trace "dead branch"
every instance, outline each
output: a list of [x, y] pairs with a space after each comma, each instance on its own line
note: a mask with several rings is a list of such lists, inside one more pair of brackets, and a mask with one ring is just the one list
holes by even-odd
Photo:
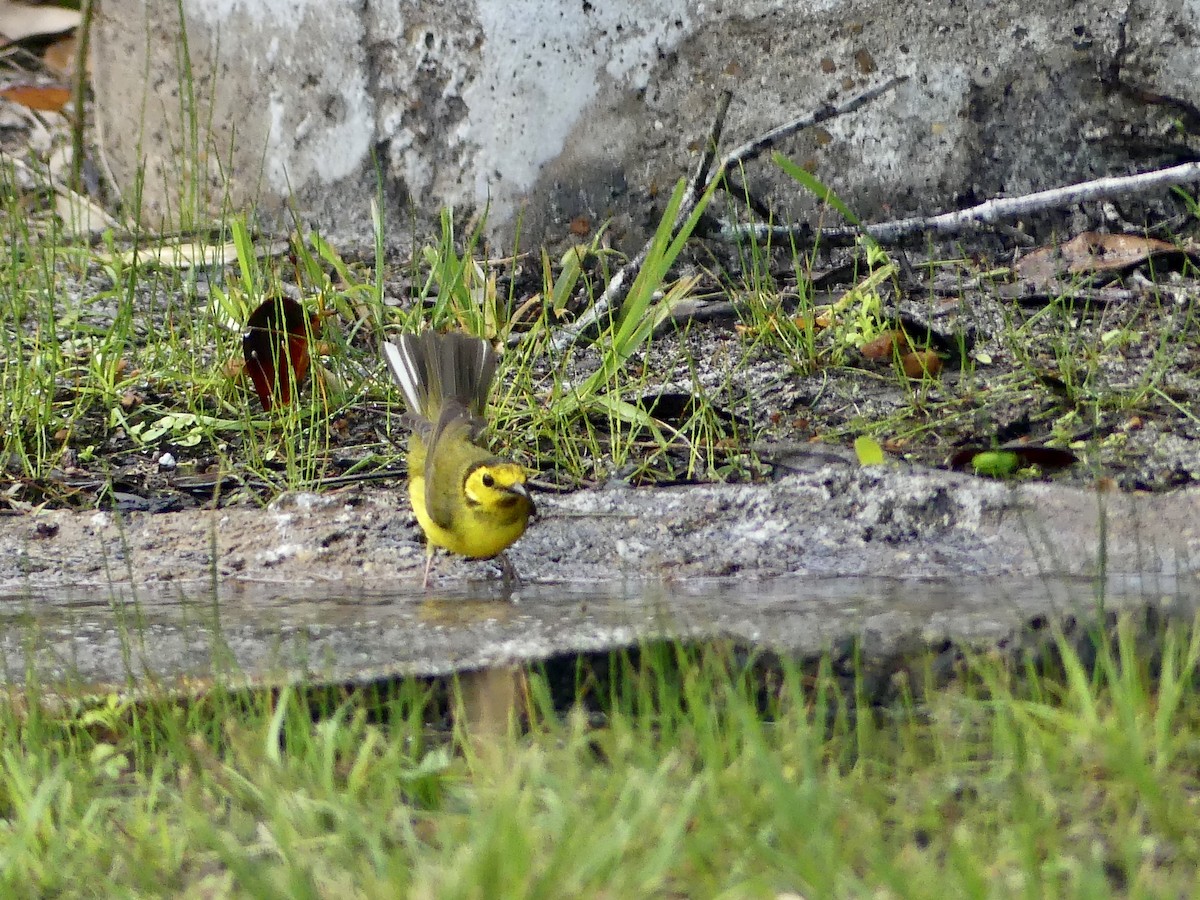
[[708, 183], [709, 175], [713, 162], [719, 149], [721, 135], [724, 127], [724, 123], [733, 94], [730, 90], [726, 89], [721, 92], [713, 124], [710, 133], [691, 185], [691, 193], [698, 200], [703, 193]]
[[[908, 78], [892, 77], [838, 105], [827, 104], [814, 111], [787, 122], [737, 147], [721, 158], [715, 168], [710, 169], [721, 133], [729, 103], [728, 96], [722, 95], [708, 142], [690, 186], [681, 203], [672, 224], [672, 239], [676, 236], [709, 186], [725, 177], [726, 173], [758, 157], [782, 141], [804, 129], [858, 110]], [[576, 322], [558, 332], [550, 341], [551, 352], [560, 353], [570, 346], [614, 306], [620, 304], [633, 280], [641, 269], [653, 245], [653, 237], [637, 255], [616, 272], [599, 298]]]
[[734, 168], [756, 158], [801, 130], [856, 111], [907, 80], [907, 76], [893, 76], [876, 86], [863, 91], [841, 104], [835, 105], [826, 104], [817, 110], [781, 125], [737, 147], [724, 157], [709, 182], [721, 176], [725, 170]]
[[[967, 209], [924, 217], [913, 217], [860, 227], [850, 226], [819, 230], [821, 244], [836, 246], [852, 244], [865, 233], [881, 243], [896, 243], [915, 234], [950, 235], [992, 226], [1004, 219], [1010, 219], [1081, 203], [1149, 193], [1162, 187], [1182, 185], [1200, 181], [1200, 162], [1192, 162], [1128, 176], [1111, 176], [1015, 197], [992, 199]], [[780, 226], [763, 223], [722, 223], [704, 236], [708, 239], [734, 243], [752, 240], [786, 241], [798, 237], [809, 238], [814, 231], [807, 225]]]

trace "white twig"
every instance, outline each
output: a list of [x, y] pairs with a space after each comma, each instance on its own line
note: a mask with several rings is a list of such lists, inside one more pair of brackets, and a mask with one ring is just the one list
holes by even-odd
[[[706, 190], [729, 170], [756, 158], [783, 140], [804, 129], [857, 110], [907, 79], [903, 77], [892, 77], [838, 105], [827, 105], [781, 125], [737, 147], [722, 157], [714, 169], [707, 171], [715, 152], [715, 146], [722, 129], [728, 101], [723, 94], [709, 140], [690, 189], [683, 197], [672, 226], [672, 239], [691, 214]], [[637, 255], [616, 272], [599, 298], [574, 324], [559, 331], [552, 339], [550, 345], [552, 352], [559, 353], [571, 345], [613, 307], [622, 301], [631, 283], [644, 264], [654, 242], [652, 237]]]
[[[894, 243], [915, 234], [956, 234], [1017, 217], [1080, 203], [1137, 194], [1145, 194], [1162, 187], [1181, 185], [1200, 181], [1200, 162], [1192, 162], [1129, 176], [1106, 177], [1016, 197], [991, 199], [972, 208], [925, 217], [913, 217], [859, 227], [851, 226], [819, 230], [820, 240], [825, 245], [850, 243], [866, 233], [881, 243]], [[706, 233], [705, 238], [733, 243], [749, 240], [784, 240], [799, 235], [808, 238], [814, 233], [809, 225], [779, 226], [762, 223], [730, 223], [722, 221], [719, 228]]]

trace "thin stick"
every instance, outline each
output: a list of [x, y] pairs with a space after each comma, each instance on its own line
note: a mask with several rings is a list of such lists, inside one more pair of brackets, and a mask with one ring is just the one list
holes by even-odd
[[[913, 217], [860, 227], [851, 226], [820, 230], [820, 240], [827, 245], [851, 244], [865, 233], [881, 243], [895, 243], [914, 234], [956, 234], [995, 224], [1002, 220], [1086, 202], [1147, 193], [1162, 187], [1182, 185], [1200, 181], [1200, 162], [1191, 162], [1171, 167], [1128, 176], [1111, 176], [1009, 198], [994, 198], [971, 208], [925, 217]], [[719, 228], [707, 233], [705, 238], [733, 243], [749, 240], [786, 240], [798, 235], [811, 235], [809, 225], [777, 226], [761, 223], [730, 223], [722, 221]]]
[[[724, 95], [719, 103], [716, 119], [710, 133], [710, 143], [705, 150], [690, 189], [683, 198], [672, 225], [672, 239], [676, 236], [709, 186], [723, 177], [728, 170], [751, 161], [781, 141], [805, 128], [857, 110], [908, 78], [892, 77], [836, 106], [826, 105], [815, 111], [797, 118], [743, 144], [721, 158], [714, 170], [708, 172], [729, 104]], [[560, 353], [570, 346], [614, 306], [623, 300], [629, 285], [641, 269], [653, 245], [653, 237], [637, 255], [615, 273], [605, 290], [592, 306], [572, 325], [561, 330], [551, 340], [550, 346], [552, 353]]]
[[699, 164], [695, 173], [691, 187], [692, 194], [698, 198], [702, 195], [708, 183], [711, 166], [717, 155], [724, 123], [733, 94], [729, 89], [722, 91], [719, 99], [714, 121]]
[[783, 124], [737, 147], [724, 157], [718, 169], [718, 173], [757, 158], [780, 142], [804, 129], [856, 111], [908, 79], [907, 76], [894, 76], [875, 86], [864, 91], [836, 106], [827, 104], [815, 111]]

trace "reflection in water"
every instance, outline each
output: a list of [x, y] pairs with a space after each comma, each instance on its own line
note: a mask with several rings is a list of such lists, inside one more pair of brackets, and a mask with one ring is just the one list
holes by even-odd
[[440, 596], [423, 599], [419, 606], [418, 615], [419, 622], [429, 625], [452, 627], [487, 622], [510, 622], [519, 614], [520, 607], [510, 602], [490, 600], [478, 600]]
[[458, 701], [462, 704], [454, 719], [465, 729], [477, 753], [485, 753], [489, 747], [501, 746], [499, 739], [515, 731], [524, 712], [525, 674], [521, 667], [510, 664], [463, 672], [458, 677]]
[[1189, 612], [1200, 605], [1200, 583], [1189, 579], [1111, 577], [1101, 591], [1088, 579], [707, 579], [661, 583], [523, 584], [511, 598], [491, 584], [430, 593], [382, 588], [349, 590], [342, 585], [229, 584], [213, 593], [211, 586], [145, 585], [136, 590], [120, 585], [0, 595], [0, 673], [8, 682], [20, 682], [32, 671], [43, 683], [67, 681], [80, 686], [231, 675], [241, 678], [357, 681], [397, 674], [434, 674], [479, 669], [563, 653], [606, 650], [665, 637], [723, 638], [811, 655], [850, 635], [867, 634], [882, 647], [901, 638], [995, 640], [1031, 618], [1093, 611], [1102, 597], [1106, 609], [1148, 603]]

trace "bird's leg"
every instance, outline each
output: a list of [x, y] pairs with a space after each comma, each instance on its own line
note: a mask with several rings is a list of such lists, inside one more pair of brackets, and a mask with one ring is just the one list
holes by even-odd
[[435, 548], [432, 542], [427, 542], [427, 558], [424, 573], [422, 589], [427, 591], [429, 577], [435, 553]]
[[496, 558], [497, 563], [500, 569], [502, 583], [507, 587], [520, 582], [520, 577], [515, 567], [512, 563], [506, 551], [502, 551]]

